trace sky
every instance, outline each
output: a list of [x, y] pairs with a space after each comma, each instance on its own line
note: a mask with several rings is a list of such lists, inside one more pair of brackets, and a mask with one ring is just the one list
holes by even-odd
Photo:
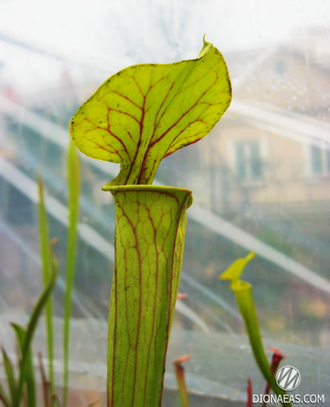
[[[103, 71], [111, 74], [128, 65], [145, 62], [166, 63], [196, 57], [201, 47], [203, 34], [207, 32], [207, 39], [219, 48], [224, 55], [231, 52], [288, 43], [293, 32], [301, 36], [302, 40], [309, 27], [319, 27], [329, 42], [330, 22], [330, 0], [230, 0], [225, 1], [213, 0], [124, 0], [120, 1], [98, 0], [89, 1], [67, 0], [48, 1], [42, 0], [1, 0], [0, 5], [0, 61], [4, 66], [2, 70], [2, 80], [15, 82], [18, 87], [34, 86], [35, 82], [31, 75], [32, 70], [40, 82], [54, 80], [59, 66], [65, 66], [63, 60], [54, 62], [28, 52], [23, 52], [21, 47], [12, 46], [13, 40], [50, 54], [60, 56], [74, 69], [79, 67], [90, 68], [84, 75], [95, 77], [104, 75]], [[78, 81], [82, 73], [76, 71]]]

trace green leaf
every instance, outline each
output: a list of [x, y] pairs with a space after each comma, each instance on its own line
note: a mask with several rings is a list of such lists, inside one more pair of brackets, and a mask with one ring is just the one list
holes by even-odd
[[55, 407], [61, 407], [61, 404], [59, 399], [57, 395], [56, 394], [52, 394], [51, 397], [51, 405], [53, 405]]
[[2, 352], [5, 370], [12, 402], [13, 405], [15, 405], [17, 398], [17, 386], [13, 367], [12, 363], [5, 350], [2, 347]]
[[[53, 265], [52, 262], [52, 255], [49, 240], [47, 214], [45, 206], [43, 185], [41, 177], [38, 178], [39, 194], [39, 226], [40, 244], [42, 263], [42, 272], [43, 286], [45, 287], [48, 285], [51, 278]], [[54, 383], [53, 358], [54, 358], [53, 329], [53, 303], [51, 295], [50, 295], [47, 301], [45, 309], [46, 332], [49, 367], [49, 377], [51, 394], [53, 393], [55, 388]]]
[[[35, 381], [34, 374], [33, 359], [31, 347], [28, 351], [27, 360], [26, 382], [28, 401], [28, 407], [32, 407], [36, 406], [36, 396]], [[20, 362], [22, 359], [22, 353], [24, 345], [24, 342], [26, 334], [26, 329], [23, 327], [15, 323], [11, 323], [12, 326], [15, 332], [19, 346], [20, 354]]]
[[100, 407], [101, 403], [100, 400], [98, 400], [89, 404], [88, 405], [87, 407]]
[[186, 209], [192, 204], [191, 191], [177, 188], [136, 185], [134, 186], [119, 186], [110, 188], [115, 201], [116, 221], [115, 249], [116, 255], [110, 308], [108, 347], [108, 397], [110, 406], [127, 407], [152, 407], [159, 406], [161, 401], [166, 352], [177, 296], [183, 254], [186, 220]]
[[58, 271], [57, 262], [54, 256], [52, 260], [53, 264], [51, 270], [51, 274], [39, 298], [32, 311], [27, 328], [21, 354], [22, 355], [19, 372], [18, 388], [17, 393], [18, 394], [17, 399], [19, 404], [23, 394], [23, 386], [25, 382], [29, 366], [29, 352], [37, 325], [42, 312], [47, 303], [55, 285], [57, 277]]
[[9, 407], [10, 405], [10, 401], [5, 391], [4, 390], [3, 386], [2, 386], [0, 382], [0, 399], [3, 403], [5, 407]]
[[[269, 362], [265, 353], [261, 337], [258, 320], [253, 298], [251, 284], [239, 279], [247, 263], [255, 257], [255, 255], [252, 251], [247, 257], [236, 260], [220, 277], [221, 280], [230, 280], [230, 287], [234, 292], [239, 309], [244, 321], [246, 329], [255, 359], [261, 373], [276, 395], [283, 397], [286, 393], [281, 389], [277, 385], [270, 369]], [[287, 407], [291, 406], [291, 403], [281, 403]]]
[[69, 207], [68, 245], [67, 254], [66, 283], [66, 287], [64, 311], [63, 345], [64, 358], [63, 377], [63, 392], [62, 403], [63, 407], [66, 407], [68, 390], [69, 364], [70, 327], [72, 293], [75, 271], [76, 249], [77, 228], [79, 215], [80, 178], [79, 159], [73, 143], [71, 142], [69, 147], [67, 159], [68, 185]]
[[208, 134], [219, 120], [231, 102], [231, 85], [225, 61], [219, 51], [204, 39], [203, 49], [196, 59], [163, 65], [157, 64], [146, 64], [131, 66], [110, 77], [75, 114], [70, 125], [71, 136], [78, 149], [88, 156], [101, 160], [121, 163], [120, 174], [108, 185], [152, 184], [157, 169], [162, 159], [183, 147], [196, 142]]
[[241, 288], [245, 289], [248, 286], [250, 286], [250, 284], [244, 281], [240, 280], [240, 277], [246, 266], [248, 262], [252, 260], [255, 256], [255, 252], [250, 252], [245, 258], [241, 258], [236, 260], [226, 271], [221, 274], [220, 279], [225, 280], [230, 280], [230, 286], [232, 290], [236, 291], [240, 289]]

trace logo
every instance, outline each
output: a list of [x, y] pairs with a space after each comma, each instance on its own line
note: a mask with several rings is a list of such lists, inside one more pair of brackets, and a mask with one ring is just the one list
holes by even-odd
[[301, 375], [299, 371], [294, 367], [290, 365], [286, 365], [279, 369], [276, 375], [275, 379], [277, 384], [282, 390], [289, 391], [289, 392], [295, 390], [299, 385], [301, 381]]

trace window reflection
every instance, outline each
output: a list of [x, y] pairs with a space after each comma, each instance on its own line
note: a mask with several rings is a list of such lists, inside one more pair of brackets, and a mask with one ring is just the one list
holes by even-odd
[[236, 157], [235, 158], [236, 166], [236, 170], [239, 181], [243, 183], [252, 183], [252, 185], [254, 181], [259, 181], [263, 179], [262, 167], [262, 163], [260, 151], [260, 146], [258, 142], [253, 141], [237, 142], [235, 148]]
[[310, 152], [311, 156], [311, 175], [315, 177], [320, 176], [327, 176], [330, 172], [330, 151], [327, 147], [311, 146]]

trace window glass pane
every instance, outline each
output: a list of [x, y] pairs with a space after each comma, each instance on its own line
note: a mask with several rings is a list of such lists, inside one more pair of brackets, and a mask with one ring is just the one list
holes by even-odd
[[326, 164], [327, 172], [330, 173], [330, 150], [327, 149], [326, 152]]
[[256, 142], [254, 142], [250, 144], [250, 150], [251, 170], [251, 175], [252, 179], [259, 180], [257, 179], [262, 179], [262, 164], [261, 160], [259, 144]]
[[[162, 161], [154, 182], [193, 190], [194, 204], [187, 212], [187, 229], [180, 290], [189, 296], [177, 304], [171, 337], [166, 380], [167, 389], [175, 385], [171, 360], [181, 354], [190, 353], [193, 358], [186, 367], [188, 388], [214, 396], [213, 406], [221, 395], [246, 404], [246, 379], [251, 376], [255, 392], [263, 394], [264, 384], [253, 361], [242, 321], [232, 291], [218, 277], [233, 261], [253, 250], [257, 255], [242, 276], [251, 283], [266, 348], [270, 345], [279, 347], [286, 356], [286, 363], [298, 366], [302, 373], [301, 394], [324, 393], [330, 401], [329, 367], [330, 325], [330, 197], [329, 180], [330, 168], [329, 138], [330, 132], [330, 49], [329, 45], [330, 5], [328, 0], [278, 0], [273, 2], [252, 0], [217, 1], [163, 0], [118, 1], [96, 0], [92, 2], [71, 1], [14, 0], [0, 2], [0, 339], [15, 352], [8, 322], [16, 319], [25, 324], [41, 288], [37, 198], [37, 175], [42, 173], [46, 191], [50, 236], [59, 238], [54, 248], [60, 264], [60, 275], [54, 294], [54, 307], [59, 329], [55, 341], [57, 358], [61, 364], [61, 336], [66, 263], [67, 219], [66, 151], [69, 138], [68, 125], [73, 114], [110, 76], [130, 65], [144, 63], [168, 63], [196, 57], [201, 49], [203, 35], [218, 48], [226, 59], [232, 82], [233, 100], [229, 109], [207, 137], [195, 144], [180, 150]], [[120, 169], [117, 164], [96, 161], [81, 155], [81, 192], [77, 260], [73, 305], [75, 350], [70, 367], [77, 370], [76, 384], [80, 383], [81, 370], [92, 372], [81, 386], [98, 383], [105, 389], [106, 332], [113, 269], [114, 205], [110, 194], [101, 191], [101, 186], [115, 177]], [[42, 328], [38, 333], [37, 351], [44, 342]], [[180, 404], [176, 398], [163, 407]], [[200, 399], [195, 405], [208, 406]]]
[[245, 144], [241, 143], [236, 145], [236, 156], [237, 174], [239, 179], [241, 180], [245, 180], [247, 175], [247, 162]]
[[322, 154], [321, 149], [320, 147], [312, 146], [311, 149], [312, 166], [312, 170], [313, 174], [321, 174], [322, 172]]

